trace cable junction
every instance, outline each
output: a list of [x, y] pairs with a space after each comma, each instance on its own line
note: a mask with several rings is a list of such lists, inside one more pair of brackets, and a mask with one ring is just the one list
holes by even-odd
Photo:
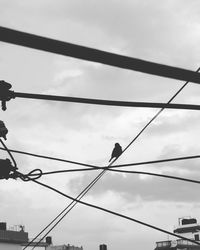
[[99, 63], [124, 69], [132, 70], [154, 75], [164, 77], [166, 77], [179, 80], [188, 81], [200, 84], [200, 74], [193, 71], [171, 66], [164, 65], [131, 57], [108, 52], [74, 44], [57, 40], [36, 35], [15, 30], [0, 26], [0, 41], [17, 45], [24, 46], [30, 48], [44, 51], [54, 53], [61, 55], [89, 61]]

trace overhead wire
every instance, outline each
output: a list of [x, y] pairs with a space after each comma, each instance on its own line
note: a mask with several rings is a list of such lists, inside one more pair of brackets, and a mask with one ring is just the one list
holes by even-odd
[[[108, 166], [102, 166], [102, 167], [95, 165], [85, 163], [74, 161], [69, 160], [56, 157], [52, 157], [44, 155], [34, 153], [30, 152], [23, 151], [11, 149], [9, 147], [9, 151], [14, 153], [27, 155], [32, 157], [41, 158], [49, 160], [57, 161], [62, 162], [73, 164], [83, 166], [94, 169], [104, 169]], [[177, 157], [173, 158], [169, 158], [157, 160], [145, 161], [130, 163], [113, 165], [109, 167], [109, 169], [126, 167], [133, 166], [146, 165], [153, 164], [157, 164], [166, 162], [179, 161], [183, 160], [196, 159], [200, 158], [200, 155], [193, 155], [191, 156]], [[1, 147], [0, 146], [0, 150], [6, 150], [5, 148]], [[53, 171], [52, 172], [53, 174]]]
[[[119, 173], [130, 174], [138, 174], [154, 176], [160, 177], [167, 178], [184, 181], [194, 183], [200, 184], [200, 182], [199, 180], [195, 180], [181, 177], [168, 175], [163, 174], [159, 174], [151, 172], [143, 171], [123, 170], [113, 169], [111, 168], [108, 168], [107, 171]], [[42, 172], [41, 176], [40, 177], [44, 175], [58, 174], [61, 173], [78, 172], [90, 171], [95, 170], [99, 170], [95, 168], [88, 168], [86, 169], [77, 169], [61, 170], [45, 172]], [[39, 174], [37, 174], [31, 174], [28, 176], [35, 176]]]
[[[200, 184], [200, 182], [199, 180], [195, 180], [181, 177], [168, 175], [154, 173], [150, 172], [142, 171], [122, 170], [115, 169], [109, 168], [108, 167], [107, 171], [119, 173], [132, 174], [140, 174], [154, 176], [167, 178], [179, 180], [188, 182]], [[88, 168], [86, 169], [78, 169], [62, 170], [53, 171], [47, 172], [43, 172], [41, 175], [41, 176], [46, 175], [62, 173], [70, 172], [74, 172], [74, 170], [76, 170], [78, 172], [87, 171], [96, 170], [98, 169], [94, 169]], [[34, 176], [37, 174], [33, 174], [29, 176]]]
[[[90, 167], [93, 168], [91, 167], [96, 167], [96, 166], [89, 164], [79, 162], [75, 161], [73, 161], [65, 159], [60, 159], [62, 158], [48, 156], [34, 153], [23, 151], [11, 149], [9, 149], [9, 151], [14, 153], [27, 155], [30, 156], [40, 158], [51, 160], [62, 162], [73, 164], [77, 165]], [[0, 147], [0, 150], [5, 150], [4, 148]]]
[[[122, 154], [132, 145], [147, 128], [163, 111], [165, 109], [163, 108], [159, 110], [152, 118], [142, 129], [134, 138], [125, 148], [122, 152]], [[40, 242], [52, 231], [55, 227], [72, 209], [77, 203], [78, 202], [73, 203], [72, 201], [66, 208], [66, 210], [64, 209], [63, 211], [64, 215], [62, 215], [60, 219], [53, 225], [41, 239]], [[105, 174], [106, 170], [103, 170], [85, 189], [75, 198], [80, 200], [94, 185], [101, 177]], [[182, 86], [170, 99], [167, 103], [168, 104], [170, 104], [181, 91], [186, 87], [189, 82], [190, 81], [186, 81]], [[32, 242], [52, 224], [55, 220], [54, 219], [46, 226], [44, 231], [44, 229], [39, 233], [37, 237], [34, 238]], [[113, 160], [108, 166], [109, 167], [113, 165], [113, 164], [117, 159]], [[200, 67], [199, 67], [196, 72], [199, 72], [200, 68]], [[32, 250], [37, 246], [35, 244], [35, 246]], [[72, 208], [69, 207], [72, 205]], [[22, 249], [25, 250], [26, 248]], [[68, 212], [67, 210], [68, 208]]]
[[196, 72], [176, 67], [169, 66], [139, 59], [131, 57], [108, 52], [96, 49], [78, 45], [53, 39], [40, 36], [4, 27], [0, 26], [0, 41], [13, 44], [31, 48], [44, 51], [53, 53], [94, 62], [101, 63], [107, 65], [141, 72], [174, 79], [193, 82], [196, 83], [200, 83], [200, 75]]

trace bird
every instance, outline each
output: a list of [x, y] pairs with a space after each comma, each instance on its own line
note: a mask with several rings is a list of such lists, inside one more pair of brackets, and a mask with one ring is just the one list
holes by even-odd
[[115, 146], [112, 152], [111, 157], [109, 161], [109, 162], [114, 158], [118, 159], [117, 158], [122, 154], [122, 148], [119, 143], [115, 143]]

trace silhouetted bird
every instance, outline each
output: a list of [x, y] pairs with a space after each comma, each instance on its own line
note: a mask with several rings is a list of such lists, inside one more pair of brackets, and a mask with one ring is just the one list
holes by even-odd
[[115, 143], [115, 146], [112, 152], [111, 158], [110, 158], [109, 162], [114, 158], [118, 159], [117, 158], [122, 154], [122, 149], [119, 143]]

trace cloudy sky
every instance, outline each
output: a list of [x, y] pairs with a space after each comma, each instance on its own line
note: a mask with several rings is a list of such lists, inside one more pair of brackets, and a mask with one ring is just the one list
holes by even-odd
[[[164, 1], [154, 0], [108, 0], [86, 0], [82, 1], [74, 0], [28, 0], [0, 0], [0, 25], [6, 27], [77, 44], [178, 67], [195, 70], [200, 66], [199, 56], [200, 52], [199, 14], [200, 2], [196, 0], [168, 0]], [[158, 110], [152, 109], [108, 107], [19, 99], [8, 102], [6, 112], [1, 111], [1, 118], [9, 129], [7, 145], [13, 149], [37, 153], [101, 166], [107, 164], [115, 141], [119, 142], [124, 149]], [[20, 92], [37, 93], [117, 100], [167, 102], [176, 91], [182, 86], [183, 82], [144, 74], [30, 49], [0, 42], [0, 79], [10, 82], [13, 86], [13, 90]], [[200, 220], [200, 204], [198, 185], [178, 181], [140, 175], [106, 173], [85, 197], [85, 201], [107, 208], [172, 232], [180, 217], [193, 216]], [[134, 223], [78, 204], [59, 225], [51, 233], [54, 244], [70, 244], [83, 247], [87, 250], [98, 249], [99, 244], [106, 243], [109, 250], [119, 250], [132, 247], [142, 250], [154, 249], [156, 241], [167, 240], [167, 235]], [[200, 116], [198, 111], [180, 111], [170, 110], [164, 112], [120, 158], [117, 164], [185, 156], [199, 154], [199, 132]], [[34, 183], [10, 180], [0, 182], [1, 221], [6, 221], [10, 225], [24, 224], [31, 238], [47, 225], [70, 201], [63, 197]], [[78, 195], [99, 172], [60, 174], [42, 177], [41, 181], [73, 196]], [[187, 178], [199, 179], [199, 159], [135, 167], [133, 169], [180, 176]], [[26, 173], [35, 168], [40, 168], [44, 171], [67, 169], [77, 167], [72, 165], [29, 157], [15, 154], [16, 161], [21, 172]], [[200, 87], [196, 84], [190, 83], [178, 96], [174, 102], [181, 103], [199, 104]], [[1, 159], [8, 156], [1, 151]]]

